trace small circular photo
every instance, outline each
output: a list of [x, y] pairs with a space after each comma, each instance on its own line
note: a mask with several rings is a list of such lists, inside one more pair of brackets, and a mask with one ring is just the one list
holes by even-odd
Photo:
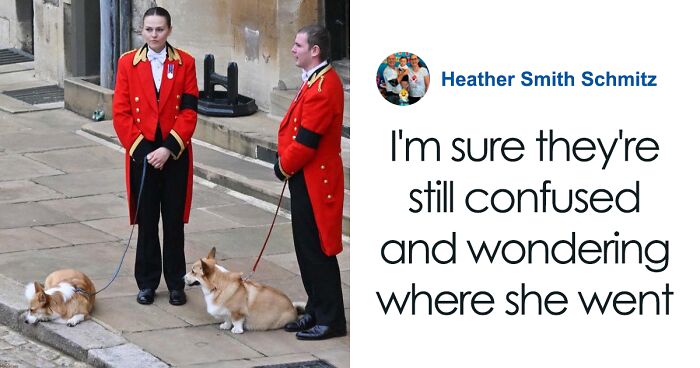
[[422, 99], [425, 95], [429, 87], [430, 79], [428, 68], [422, 59], [416, 54], [409, 52], [396, 52], [389, 55], [383, 60], [378, 69], [376, 77], [377, 88], [384, 99], [393, 104], [401, 106], [411, 105]]

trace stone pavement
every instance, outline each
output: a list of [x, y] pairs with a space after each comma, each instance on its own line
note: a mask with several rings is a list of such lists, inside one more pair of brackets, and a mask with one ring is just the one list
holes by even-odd
[[80, 368], [90, 368], [88, 364], [81, 362], [54, 349], [27, 338], [5, 326], [0, 325], [0, 368], [57, 367]]
[[[0, 107], [0, 322], [97, 366], [136, 366], [164, 364], [181, 367], [250, 367], [322, 359], [338, 367], [349, 367], [349, 336], [318, 342], [301, 342], [285, 331], [252, 332], [236, 335], [218, 329], [218, 323], [207, 314], [201, 291], [195, 287], [186, 289], [189, 301], [185, 306], [173, 307], [167, 303], [167, 291], [162, 281], [154, 306], [142, 306], [135, 302], [136, 285], [133, 278], [134, 242], [127, 254], [123, 268], [114, 284], [98, 296], [93, 320], [83, 323], [73, 329], [55, 324], [27, 326], [18, 322], [19, 314], [26, 304], [21, 293], [22, 285], [35, 280], [43, 280], [50, 271], [69, 267], [79, 269], [91, 277], [98, 288], [106, 284], [118, 261], [130, 232], [123, 180], [123, 154], [108, 145], [76, 133], [88, 120], [62, 109], [10, 114]], [[233, 270], [248, 270], [252, 265], [272, 219], [271, 205], [199, 178], [195, 183], [191, 221], [186, 227], [186, 258], [188, 266], [215, 245], [222, 265]], [[289, 216], [285, 211], [280, 215], [255, 278], [286, 292], [292, 300], [304, 301], [305, 297], [293, 249]], [[339, 257], [347, 315], [349, 320], [349, 246]]]

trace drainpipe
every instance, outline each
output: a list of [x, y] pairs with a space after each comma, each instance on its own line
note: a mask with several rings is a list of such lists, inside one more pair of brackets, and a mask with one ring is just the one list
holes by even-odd
[[113, 36], [114, 32], [113, 13], [113, 4], [114, 0], [100, 0], [100, 26], [101, 30], [100, 49], [100, 85], [103, 87], [113, 89], [115, 67], [114, 60], [114, 47]]
[[119, 55], [123, 54], [131, 49], [131, 22], [132, 0], [119, 0], [119, 27], [120, 31], [119, 34], [120, 38], [119, 43], [120, 47], [120, 51]]
[[112, 66], [112, 77], [109, 88], [114, 89], [116, 78], [116, 70], [118, 63], [118, 59], [121, 54], [119, 42], [120, 42], [119, 27], [119, 0], [111, 0], [111, 10], [110, 19], [112, 26], [112, 31], [111, 35], [112, 39], [112, 52], [111, 56]]

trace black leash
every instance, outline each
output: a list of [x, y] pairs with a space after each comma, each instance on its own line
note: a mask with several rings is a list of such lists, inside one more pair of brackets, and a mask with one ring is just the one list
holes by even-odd
[[[136, 221], [132, 226], [131, 232], [124, 251], [120, 261], [117, 267], [112, 276], [111, 280], [102, 288], [94, 293], [90, 293], [80, 288], [75, 288], [75, 291], [81, 294], [88, 296], [93, 296], [108, 288], [116, 278], [122, 266], [131, 241], [136, 223]], [[145, 180], [146, 169], [147, 165], [147, 157], [144, 157], [143, 164], [143, 168], [141, 177], [141, 181], [138, 193], [137, 201], [137, 205], [135, 214], [135, 218], [138, 218], [138, 212], [140, 205], [141, 196]]]

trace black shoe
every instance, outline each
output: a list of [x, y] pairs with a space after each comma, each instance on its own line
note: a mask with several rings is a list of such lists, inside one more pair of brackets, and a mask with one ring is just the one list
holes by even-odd
[[299, 319], [293, 322], [287, 323], [284, 327], [285, 331], [290, 332], [297, 332], [306, 330], [311, 328], [316, 325], [315, 319], [311, 315], [307, 314], [303, 314]]
[[154, 303], [155, 291], [154, 289], [147, 288], [143, 288], [145, 289], [141, 289], [137, 295], [137, 301], [139, 304], [148, 305]]
[[185, 293], [184, 290], [171, 290], [169, 294], [169, 303], [172, 305], [177, 305], [175, 306], [183, 305], [187, 302], [187, 298]]
[[347, 334], [347, 330], [345, 327], [339, 328], [333, 328], [329, 326], [320, 325], [316, 325], [309, 329], [295, 333], [298, 340], [323, 340], [331, 338], [344, 336]]

